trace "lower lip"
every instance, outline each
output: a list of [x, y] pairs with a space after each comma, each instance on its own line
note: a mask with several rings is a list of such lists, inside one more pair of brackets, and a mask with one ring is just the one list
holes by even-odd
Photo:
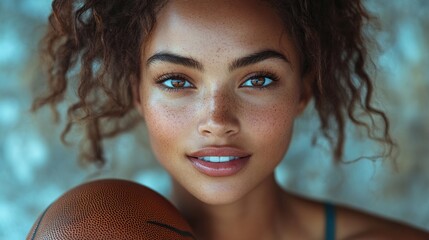
[[250, 158], [250, 156], [246, 156], [248, 157], [243, 157], [238, 159], [227, 162], [210, 162], [204, 161], [194, 157], [188, 157], [196, 169], [206, 175], [213, 177], [222, 177], [231, 176], [238, 173], [246, 164]]

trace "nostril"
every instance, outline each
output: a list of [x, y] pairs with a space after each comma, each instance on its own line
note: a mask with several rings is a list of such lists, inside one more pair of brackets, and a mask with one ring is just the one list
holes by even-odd
[[211, 136], [211, 135], [219, 137], [225, 137], [233, 135], [237, 133], [239, 128], [238, 124], [230, 122], [228, 123], [223, 123], [221, 124], [213, 122], [205, 122], [200, 125], [199, 124], [198, 130], [202, 135]]
[[229, 134], [234, 133], [234, 130], [231, 129], [231, 130], [226, 131], [226, 134]]

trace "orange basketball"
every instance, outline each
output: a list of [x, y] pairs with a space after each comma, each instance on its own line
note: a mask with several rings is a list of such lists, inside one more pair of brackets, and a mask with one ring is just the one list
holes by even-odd
[[182, 217], [176, 208], [166, 199], [152, 190], [142, 185], [126, 180], [106, 179], [91, 182], [81, 185], [67, 192], [48, 207], [37, 220], [26, 239], [54, 239], [58, 240], [73, 239], [125, 239], [164, 240], [168, 239], [175, 240], [185, 240], [194, 239], [190, 226]]

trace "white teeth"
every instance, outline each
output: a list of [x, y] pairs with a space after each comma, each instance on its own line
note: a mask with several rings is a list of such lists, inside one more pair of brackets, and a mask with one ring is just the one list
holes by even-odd
[[205, 156], [203, 157], [198, 157], [199, 160], [203, 160], [209, 162], [226, 162], [237, 159], [240, 157], [230, 156]]

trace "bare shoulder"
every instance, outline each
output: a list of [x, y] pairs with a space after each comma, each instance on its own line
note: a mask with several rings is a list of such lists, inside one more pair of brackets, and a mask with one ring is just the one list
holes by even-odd
[[291, 206], [290, 211], [292, 211], [291, 215], [295, 216], [295, 222], [298, 223], [305, 234], [306, 238], [304, 239], [317, 239], [324, 234], [324, 225], [325, 217], [324, 206], [321, 202], [295, 193], [291, 194], [287, 193], [283, 196], [285, 196], [285, 201]]
[[[345, 206], [335, 205], [336, 217], [335, 223], [336, 227], [335, 239], [348, 240], [410, 240], [429, 240], [429, 232], [415, 228], [406, 224], [391, 220]], [[317, 200], [294, 194], [285, 194], [285, 199], [289, 204], [293, 205], [293, 214], [296, 218], [296, 222], [301, 223], [302, 228], [306, 233], [307, 239], [318, 239], [325, 234], [325, 213], [325, 203], [321, 202]]]
[[369, 239], [385, 240], [399, 239], [416, 240], [429, 240], [429, 233], [396, 221], [390, 220], [367, 213], [355, 210], [345, 207], [338, 206], [336, 211], [337, 217], [336, 224], [337, 238], [347, 240]]

